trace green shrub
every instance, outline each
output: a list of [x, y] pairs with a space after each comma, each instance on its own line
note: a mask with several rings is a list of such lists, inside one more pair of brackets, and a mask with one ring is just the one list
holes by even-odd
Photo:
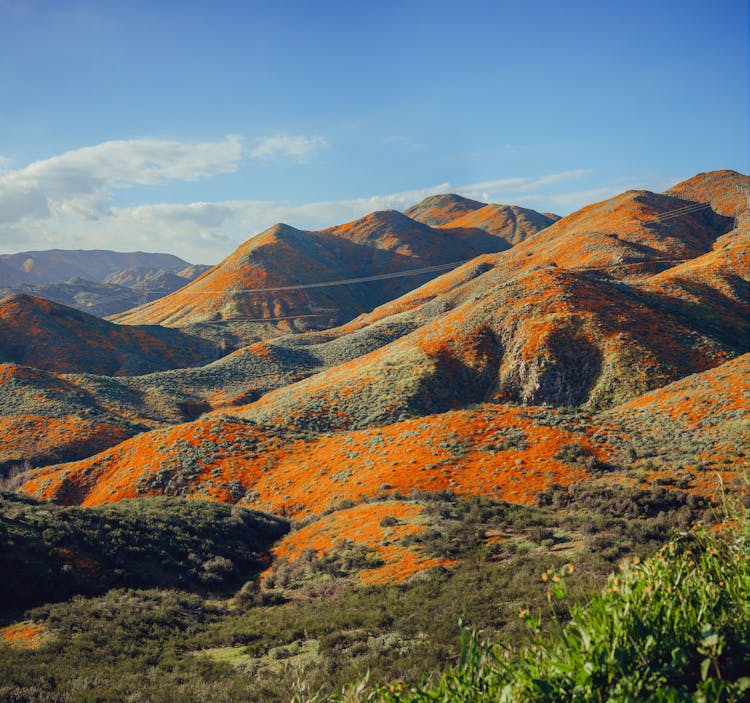
[[189, 590], [233, 590], [265, 567], [264, 556], [272, 543], [287, 531], [289, 525], [284, 521], [261, 513], [219, 503], [162, 497], [127, 500], [96, 508], [62, 507], [0, 492], [0, 610], [65, 599], [76, 593], [89, 594], [102, 593], [114, 586], [138, 587], [177, 586]]
[[[474, 634], [465, 637], [459, 664], [445, 672], [436, 684], [423, 687], [382, 686], [367, 694], [363, 685], [345, 691], [343, 699], [402, 703], [422, 701], [583, 701], [742, 701], [750, 688], [750, 678], [744, 675], [750, 662], [750, 559], [745, 538], [734, 532], [721, 536], [706, 534], [673, 540], [642, 564], [637, 558], [610, 576], [605, 588], [586, 605], [571, 608], [571, 619], [550, 636], [540, 636], [517, 657], [506, 649], [482, 641]], [[564, 570], [546, 572], [550, 602], [565, 596]], [[540, 619], [522, 609], [520, 616], [538, 632]]]

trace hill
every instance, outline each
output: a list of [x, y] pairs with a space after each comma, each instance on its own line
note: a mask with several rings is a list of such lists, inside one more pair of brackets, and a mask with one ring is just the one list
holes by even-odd
[[[489, 252], [501, 251], [511, 246], [503, 237], [478, 227], [433, 228], [395, 211], [376, 212], [348, 223], [317, 232], [301, 231], [280, 223], [251, 239], [221, 263], [175, 294], [112, 318], [116, 322], [132, 324], [138, 322], [178, 326], [225, 323], [221, 329], [240, 330], [246, 343], [287, 332], [327, 328], [344, 322], [416, 287], [433, 277], [445, 266]], [[527, 222], [528, 233], [549, 223], [540, 215], [534, 223]]]
[[[680, 482], [700, 495], [711, 495], [714, 473], [723, 473], [726, 486], [740, 478], [742, 379], [750, 370], [750, 354], [716, 368], [684, 379], [601, 414], [490, 404], [397, 422], [377, 428], [318, 435], [275, 423], [265, 425], [235, 416], [213, 413], [194, 422], [138, 435], [88, 460], [36, 470], [28, 478], [21, 490], [39, 499], [94, 505], [144, 495], [167, 494], [234, 502], [294, 518], [323, 514], [346, 504], [376, 497], [385, 487], [405, 493], [414, 490], [493, 495], [512, 502], [535, 504], [538, 494], [554, 487], [563, 488], [586, 479], [622, 482], [630, 470], [646, 485]], [[694, 431], [712, 405], [715, 409], [710, 443]], [[721, 409], [713, 401], [722, 398]]]
[[560, 218], [556, 216], [545, 215], [529, 209], [511, 205], [488, 204], [468, 212], [440, 226], [448, 228], [478, 228], [502, 239], [509, 246], [514, 246], [525, 239], [550, 226]]
[[415, 220], [431, 226], [442, 226], [459, 217], [485, 206], [485, 204], [456, 194], [440, 194], [438, 195], [430, 196], [404, 211], [405, 215]]
[[199, 364], [216, 357], [216, 348], [210, 344], [173, 330], [155, 327], [141, 328], [115, 325], [85, 313], [44, 299], [17, 293], [0, 300], [0, 363], [14, 363], [57, 372], [88, 372], [111, 375], [134, 375], [156, 370]]
[[[130, 376], [54, 373], [11, 364], [0, 367], [0, 403], [5, 405], [2, 449], [21, 445], [34, 469], [17, 477], [24, 495], [52, 501], [47, 511], [34, 504], [12, 528], [14, 542], [29, 546], [31, 571], [48, 558], [56, 575], [103, 563], [107, 576], [96, 586], [149, 585], [127, 545], [141, 550], [148, 577], [159, 571], [150, 560], [162, 529], [178, 544], [170, 590], [117, 590], [17, 614], [0, 631], [0, 694], [24, 699], [86, 690], [109, 699], [289, 700], [291, 681], [299, 681], [299, 697], [322, 697], [371, 670], [375, 681], [402, 680], [382, 692], [385, 700], [408, 699], [431, 671], [433, 689], [453, 700], [463, 664], [440, 679], [447, 662], [476, 663], [477, 644], [460, 659], [458, 620], [514, 647], [527, 642], [537, 648], [517, 655], [538, 669], [549, 661], [529, 623], [554, 631], [572, 612], [556, 596], [567, 590], [573, 603], [586, 601], [622, 559], [641, 561], [642, 569], [622, 569], [609, 580], [607, 601], [594, 601], [597, 612], [620, 622], [634, 593], [644, 619], [678, 602], [680, 615], [697, 603], [685, 590], [654, 602], [652, 576], [666, 579], [673, 590], [704, 556], [719, 568], [710, 584], [697, 579], [702, 613], [727, 589], [730, 562], [701, 547], [698, 525], [734, 520], [728, 509], [747, 491], [744, 394], [750, 366], [747, 230], [721, 203], [736, 181], [716, 173], [700, 176], [718, 210], [697, 193], [630, 191], [582, 209], [535, 232], [524, 231], [523, 212], [478, 203], [432, 227], [399, 213], [380, 213], [316, 233], [278, 226], [240, 248], [234, 267], [213, 269], [193, 284], [215, 275], [202, 294], [258, 286], [291, 306], [308, 288], [283, 286], [285, 271], [310, 271], [303, 285], [356, 270], [356, 264], [381, 267], [427, 258], [438, 240], [449, 253], [505, 238], [498, 251], [481, 255], [335, 327], [283, 335], [258, 302], [272, 338], [253, 342], [205, 365]], [[725, 685], [698, 670], [734, 671], [738, 657], [720, 658], [717, 632], [695, 626], [682, 644], [658, 627], [653, 642], [637, 628], [620, 642], [630, 658], [614, 685], [645, 685], [636, 663], [656, 652], [648, 677], [663, 663], [693, 690]], [[290, 522], [259, 563], [235, 571], [226, 569], [239, 521], [232, 510], [261, 510]], [[94, 526], [105, 556], [88, 537], [63, 548], [84, 554], [90, 561], [43, 556], [58, 523]], [[576, 611], [598, 656], [611, 652], [612, 620], [590, 621]], [[575, 664], [549, 680], [567, 687], [569, 669], [593, 691], [587, 652], [575, 645]], [[235, 593], [229, 602], [203, 591], [204, 579], [232, 573]], [[222, 292], [212, 310], [217, 318], [235, 315]], [[647, 561], [679, 528], [686, 551], [676, 543]], [[335, 301], [354, 316], [357, 302], [341, 291]], [[206, 502], [224, 506], [214, 532]], [[556, 643], [548, 649], [558, 663], [567, 657]], [[526, 671], [512, 665], [512, 683], [522, 681]], [[682, 560], [675, 571], [665, 566], [675, 551]], [[124, 566], [108, 557], [125, 549]], [[207, 536], [195, 551], [196, 531]]]
[[179, 587], [186, 590], [210, 591], [235, 590], [254, 573], [261, 571], [269, 546], [289, 529], [285, 521], [262, 514], [218, 504], [170, 498], [123, 502], [94, 510], [70, 509], [40, 504], [13, 494], [0, 492], [0, 518], [2, 525], [0, 563], [4, 576], [0, 588], [0, 608], [4, 612], [23, 606], [64, 600], [77, 593], [91, 594], [102, 593], [114, 587]]
[[[664, 212], [673, 200], [654, 194], [632, 193], [614, 198], [611, 209], [621, 214], [611, 225], [618, 237], [603, 235], [597, 228], [610, 203], [586, 208], [594, 222], [576, 212], [570, 217], [577, 226], [562, 221], [506, 252], [480, 258], [439, 277], [412, 292], [338, 328], [283, 337], [255, 344], [205, 366], [128, 378], [76, 377], [75, 385], [116, 417], [125, 416], [132, 422], [130, 432], [193, 419], [207, 411], [247, 405], [241, 412], [256, 420], [294, 426], [303, 431], [361, 429], [483, 401], [570, 404], [606, 407], [694, 372], [709, 368], [748, 350], [746, 265], [748, 253], [747, 238], [735, 233], [721, 234], [730, 222], [709, 212], [682, 216], [665, 223], [642, 220], [643, 203], [653, 203], [649, 212]], [[663, 262], [679, 232], [686, 232], [694, 242], [689, 253], [707, 252], [681, 263]], [[626, 237], [637, 243], [641, 231], [661, 246], [639, 249], [633, 267], [624, 257]], [[580, 236], [591, 230], [598, 247], [575, 252]], [[568, 255], [570, 269], [552, 264]], [[575, 265], [586, 256], [589, 268]], [[674, 246], [685, 257], [684, 242]], [[39, 466], [34, 452], [26, 459]]]
[[[50, 463], [84, 458], [154, 426], [118, 403], [116, 395], [109, 404], [105, 397], [98, 399], [72, 379], [36, 369], [12, 364], [0, 364], [0, 476], [12, 476], [25, 469]], [[121, 391], [119, 399], [129, 397]]]
[[722, 170], [699, 174], [672, 187], [666, 193], [692, 202], [696, 204], [709, 204], [715, 212], [733, 218], [738, 212], [749, 209], [747, 198], [750, 191], [750, 177], [731, 170]]

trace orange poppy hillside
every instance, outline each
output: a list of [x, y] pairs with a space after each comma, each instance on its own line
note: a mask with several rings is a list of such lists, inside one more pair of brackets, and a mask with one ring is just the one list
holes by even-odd
[[720, 170], [700, 174], [681, 182], [669, 189], [666, 193], [680, 198], [698, 203], [709, 203], [715, 212], [733, 218], [738, 212], [748, 208], [747, 196], [750, 191], [750, 177], [731, 170]]
[[298, 568], [304, 573], [306, 565], [314, 569], [314, 560], [330, 559], [349, 550], [357, 550], [364, 553], [363, 565], [353, 565], [357, 580], [366, 584], [401, 582], [421, 572], [434, 567], [451, 567], [455, 562], [426, 555], [416, 545], [404, 546], [401, 542], [404, 538], [424, 532], [429, 524], [429, 517], [425, 514], [423, 505], [401, 501], [387, 500], [378, 502], [365, 503], [322, 516], [315, 521], [287, 534], [274, 548], [275, 563], [269, 574], [278, 574], [287, 565]]
[[[491, 404], [403, 421], [377, 428], [318, 436], [292, 433], [278, 426], [264, 427], [236, 417], [214, 414], [194, 422], [139, 435], [89, 459], [35, 470], [21, 489], [36, 498], [90, 506], [142, 495], [178, 495], [230, 502], [294, 518], [320, 515], [379, 496], [384, 491], [451, 491], [464, 495], [482, 494], [517, 503], [534, 504], [538, 494], [553, 485], [565, 486], [584, 480], [675, 485], [705, 497], [714, 495], [717, 474], [734, 490], [744, 468], [743, 396], [747, 389], [750, 354], [718, 367], [686, 378], [599, 414]], [[710, 417], [710, 433], [699, 432]]]
[[150, 329], [115, 325], [88, 314], [45, 299], [22, 294], [14, 294], [0, 300], [0, 362], [10, 362], [61, 373], [87, 372], [117, 376], [141, 374], [154, 371], [201, 364], [216, 358], [216, 349], [214, 345], [175, 330]]
[[485, 206], [485, 203], [474, 200], [455, 194], [439, 194], [428, 197], [404, 211], [404, 214], [412, 219], [434, 227], [445, 225], [455, 219]]
[[542, 214], [533, 210], [511, 205], [489, 204], [462, 215], [440, 227], [449, 228], [479, 228], [505, 241], [509, 246], [513, 246], [554, 223], [560, 217]]
[[202, 323], [234, 322], [230, 327], [245, 330], [244, 339], [261, 339], [287, 332], [326, 328], [346, 321], [408, 291], [435, 276], [438, 272], [393, 277], [349, 285], [317, 286], [321, 283], [392, 274], [470, 259], [480, 254], [502, 250], [510, 246], [504, 240], [478, 228], [436, 229], [396, 211], [382, 211], [321, 231], [303, 231], [280, 223], [247, 241], [222, 262], [192, 283], [173, 294], [141, 307], [114, 317], [114, 321], [131, 324], [143, 322], [173, 326]]
[[22, 488], [23, 493], [68, 504], [96, 505], [142, 495], [167, 494], [236, 502], [272, 513], [295, 517], [321, 514], [346, 500], [355, 501], [375, 496], [384, 486], [407, 493], [413, 489], [430, 491], [453, 490], [458, 493], [489, 494], [515, 502], [533, 502], [537, 493], [553, 483], [564, 485], [588, 475], [585, 466], [572, 466], [563, 458], [554, 458], [567, 444], [576, 443], [593, 459], [605, 459], [604, 450], [594, 447], [583, 424], [573, 429], [563, 429], [534, 420], [540, 415], [547, 417], [542, 409], [483, 406], [475, 410], [463, 410], [406, 421], [376, 429], [306, 439], [237, 418], [215, 414], [190, 423], [139, 435], [90, 459], [36, 470]]

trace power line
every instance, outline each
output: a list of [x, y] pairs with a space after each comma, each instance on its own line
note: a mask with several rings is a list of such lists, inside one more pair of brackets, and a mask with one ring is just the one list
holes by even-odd
[[249, 292], [262, 293], [335, 286], [392, 279], [402, 277], [416, 276], [428, 273], [432, 273], [450, 270], [470, 261], [466, 260], [421, 268], [355, 278], [333, 280], [329, 281], [283, 286], [256, 288], [240, 288], [192, 291], [191, 294], [224, 294]]
[[[438, 273], [450, 270], [466, 263], [471, 260], [459, 261], [425, 267], [375, 275], [310, 283], [258, 288], [241, 288], [198, 290], [190, 291], [188, 295], [231, 295], [237, 293], [266, 293], [348, 285], [422, 275], [430, 273]], [[654, 222], [660, 222], [677, 217], [693, 214], [711, 207], [711, 203], [701, 203], [695, 202], [639, 220], [643, 223]], [[647, 260], [630, 264], [619, 264], [596, 267], [580, 267], [568, 270], [592, 270], [640, 265], [648, 263], [684, 262], [684, 259], [674, 260], [664, 259], [662, 260]]]
[[660, 222], [677, 217], [694, 213], [711, 207], [710, 203], [701, 203], [693, 206], [687, 206], [681, 209], [660, 214], [654, 217], [653, 220]]

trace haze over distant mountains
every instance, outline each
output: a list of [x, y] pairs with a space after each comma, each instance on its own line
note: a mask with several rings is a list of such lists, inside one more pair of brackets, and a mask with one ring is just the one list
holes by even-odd
[[191, 264], [171, 254], [135, 252], [125, 253], [103, 250], [64, 250], [55, 249], [0, 255], [0, 296], [12, 293], [24, 293], [41, 297], [101, 316], [113, 314], [174, 291], [201, 274], [208, 266]]

